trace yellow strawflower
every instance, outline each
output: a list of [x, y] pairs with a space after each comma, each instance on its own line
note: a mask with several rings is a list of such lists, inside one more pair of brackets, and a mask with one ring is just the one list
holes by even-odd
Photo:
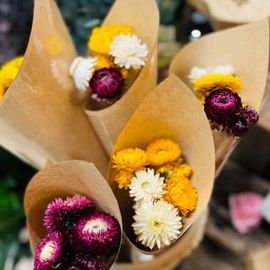
[[11, 60], [2, 66], [0, 70], [0, 100], [2, 100], [6, 91], [13, 81], [17, 75], [23, 61], [23, 57], [18, 57], [12, 60]]
[[186, 217], [190, 215], [191, 213], [195, 211], [198, 203], [198, 194], [196, 189], [188, 178], [181, 176], [173, 175], [166, 183], [166, 194], [164, 195], [164, 199], [168, 202], [177, 207], [183, 216]]
[[134, 32], [130, 26], [124, 25], [111, 25], [109, 26], [103, 26], [95, 27], [92, 32], [91, 36], [89, 37], [88, 46], [89, 51], [100, 54], [109, 54], [110, 50], [111, 50], [111, 45], [115, 37], [119, 35], [120, 34], [129, 34], [134, 33]]
[[109, 68], [113, 66], [113, 64], [112, 60], [108, 57], [104, 55], [98, 55], [97, 57], [97, 61], [96, 70], [99, 70], [103, 68]]
[[148, 162], [147, 157], [147, 156], [144, 150], [137, 148], [127, 148], [116, 152], [113, 156], [112, 160], [113, 164], [113, 167], [118, 170], [126, 170], [134, 172], [134, 171], [139, 170], [146, 166]]
[[151, 143], [147, 146], [146, 153], [148, 157], [149, 164], [153, 166], [161, 166], [165, 164], [173, 162], [180, 157], [181, 153], [181, 149], [179, 145], [173, 141], [169, 139], [159, 139]]
[[114, 180], [118, 183], [118, 187], [121, 189], [128, 189], [129, 186], [132, 178], [133, 177], [133, 173], [130, 171], [121, 171], [116, 175]]
[[199, 77], [194, 83], [194, 87], [195, 91], [199, 92], [205, 95], [212, 91], [222, 89], [228, 89], [232, 91], [233, 92], [238, 93], [242, 90], [243, 86], [243, 83], [241, 79], [237, 76], [230, 74], [222, 74], [216, 73], [218, 74], [210, 74]]

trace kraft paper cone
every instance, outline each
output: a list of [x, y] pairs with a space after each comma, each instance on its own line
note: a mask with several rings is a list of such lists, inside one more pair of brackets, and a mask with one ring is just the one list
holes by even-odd
[[83, 161], [67, 161], [52, 165], [51, 165], [38, 173], [33, 177], [28, 186], [25, 194], [24, 203], [25, 211], [27, 218], [27, 223], [30, 236], [30, 243], [33, 252], [39, 242], [45, 235], [46, 231], [43, 225], [43, 219], [45, 210], [48, 204], [54, 200], [55, 198], [71, 196], [78, 194], [86, 196], [94, 200], [97, 204], [97, 209], [109, 213], [117, 219], [122, 229], [122, 222], [119, 207], [116, 199], [107, 182], [98, 171], [93, 164]]
[[269, 17], [270, 13], [270, 2], [267, 0], [218, 0], [220, 1], [212, 0], [188, 0], [189, 4], [194, 7], [208, 16], [211, 24], [215, 30], [219, 30], [247, 23], [258, 21]]
[[116, 263], [112, 269], [115, 270], [146, 270], [144, 269], [151, 270], [172, 270], [178, 265], [188, 256], [189, 256], [194, 249], [197, 248], [203, 237], [208, 215], [208, 211], [204, 211], [200, 216], [183, 236], [182, 236], [181, 240], [176, 243], [162, 253], [155, 257], [150, 261], [143, 262], [123, 263]]
[[48, 159], [52, 161], [59, 161], [71, 159], [81, 159], [93, 162], [104, 175], [107, 165], [106, 155], [79, 103], [76, 99], [76, 93], [72, 80], [68, 75], [68, 68], [76, 53], [68, 32], [57, 7], [53, 0], [36, 0], [35, 4], [32, 30], [27, 50], [25, 54], [24, 61], [18, 75], [8, 90], [0, 104], [0, 144], [18, 157], [37, 168], [42, 168]]
[[[259, 22], [233, 28], [205, 36], [195, 42], [192, 42], [183, 48], [174, 58], [170, 67], [170, 73], [174, 73], [192, 89], [193, 87], [188, 79], [188, 75], [193, 66], [204, 67], [226, 64], [230, 64], [234, 66], [237, 74], [244, 82], [244, 88], [240, 93], [242, 101], [252, 106], [259, 111], [263, 96], [265, 87], [268, 70], [269, 52], [269, 19]], [[227, 154], [232, 150], [234, 145], [236, 145], [237, 139], [233, 137], [229, 137], [224, 133], [213, 131], [213, 135], [215, 144], [216, 160], [216, 170], [219, 171], [224, 160], [226, 160]]]
[[142, 101], [150, 92], [155, 86], [157, 82], [157, 44], [158, 38], [159, 16], [158, 9], [155, 0], [117, 0], [102, 25], [129, 25], [133, 27], [137, 35], [147, 44], [149, 52], [147, 63], [141, 70], [138, 76], [132, 85], [124, 95], [115, 103], [109, 107], [99, 111], [89, 110], [85, 110], [88, 116], [95, 129], [107, 152], [110, 156], [114, 144], [118, 136], [133, 113]]
[[[128, 147], [137, 147], [144, 148], [150, 143], [156, 139], [161, 138], [169, 138], [180, 144], [184, 158], [191, 166], [193, 170], [192, 181], [198, 191], [199, 197], [197, 209], [185, 222], [182, 230], [182, 234], [186, 231], [206, 208], [212, 191], [214, 176], [215, 165], [213, 140], [210, 127], [207, 119], [196, 98], [187, 87], [176, 76], [171, 75], [148, 95], [135, 112], [120, 135], [114, 147], [113, 153]], [[147, 252], [135, 240], [135, 236], [131, 225], [133, 222], [133, 216], [132, 201], [127, 190], [119, 189], [117, 184], [114, 179], [116, 171], [110, 166], [109, 183], [118, 201], [123, 219], [124, 231], [131, 242], [139, 248], [142, 252]]]

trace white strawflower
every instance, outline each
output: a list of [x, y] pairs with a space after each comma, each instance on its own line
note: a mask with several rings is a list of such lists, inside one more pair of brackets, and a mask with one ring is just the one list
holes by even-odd
[[97, 58], [95, 57], [90, 57], [86, 58], [80, 57], [76, 57], [70, 66], [69, 70], [70, 74], [73, 78], [76, 88], [81, 91], [85, 91], [89, 88], [89, 83], [92, 77], [95, 70], [95, 67], [97, 63]]
[[146, 44], [141, 41], [138, 37], [139, 36], [129, 34], [127, 35], [121, 34], [117, 36], [116, 36], [113, 41], [111, 47], [110, 55], [114, 58], [114, 62], [117, 66], [126, 68], [127, 69], [133, 68], [135, 69], [139, 69], [143, 66], [145, 65], [146, 60], [148, 53], [148, 49]]
[[158, 172], [156, 175], [154, 170], [152, 169], [147, 169], [145, 170], [137, 171], [131, 181], [129, 188], [130, 197], [133, 197], [136, 202], [141, 201], [147, 202], [162, 198], [163, 194], [165, 193], [165, 189], [164, 178], [159, 175]]
[[177, 209], [167, 202], [160, 200], [153, 203], [146, 203], [141, 205], [135, 212], [134, 218], [135, 222], [132, 225], [134, 232], [137, 236], [137, 240], [143, 244], [143, 245], [152, 249], [156, 247], [159, 249], [164, 246], [168, 246], [175, 240], [180, 236], [182, 225], [181, 218]]
[[235, 68], [231, 65], [226, 65], [210, 66], [202, 68], [200, 67], [193, 67], [191, 70], [189, 76], [188, 74], [188, 79], [193, 83], [199, 78], [202, 76], [210, 74], [218, 73], [225, 74], [235, 74]]

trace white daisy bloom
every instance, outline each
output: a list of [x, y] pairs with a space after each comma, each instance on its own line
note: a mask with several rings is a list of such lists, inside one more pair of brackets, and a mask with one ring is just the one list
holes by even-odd
[[77, 89], [83, 92], [87, 90], [89, 86], [89, 83], [92, 77], [95, 70], [95, 67], [97, 63], [97, 58], [95, 57], [90, 57], [86, 58], [80, 57], [76, 57], [70, 66], [69, 71], [70, 75], [73, 77], [74, 82]]
[[159, 249], [164, 246], [168, 246], [175, 240], [180, 236], [182, 225], [181, 218], [179, 214], [178, 210], [169, 203], [162, 200], [152, 203], [146, 203], [141, 205], [135, 212], [134, 218], [135, 222], [132, 225], [134, 232], [137, 236], [137, 240], [143, 244], [143, 245], [152, 249], [156, 247]]
[[134, 198], [135, 202], [151, 202], [162, 197], [165, 192], [165, 190], [164, 177], [162, 177], [157, 173], [156, 175], [154, 170], [152, 169], [145, 169], [147, 170], [142, 170], [135, 173], [133, 177], [129, 186], [129, 191], [130, 197]]
[[148, 49], [146, 44], [141, 41], [138, 37], [139, 36], [129, 34], [127, 35], [121, 34], [117, 36], [116, 36], [113, 41], [111, 47], [110, 55], [115, 58], [114, 59], [114, 63], [118, 66], [122, 68], [123, 67], [127, 69], [133, 68], [135, 69], [139, 69], [143, 66], [145, 65], [146, 60], [148, 53]]
[[202, 76], [210, 74], [220, 73], [223, 74], [235, 74], [235, 68], [231, 65], [226, 65], [210, 66], [202, 68], [200, 67], [193, 67], [190, 72], [188, 76], [188, 79], [193, 83], [199, 78]]

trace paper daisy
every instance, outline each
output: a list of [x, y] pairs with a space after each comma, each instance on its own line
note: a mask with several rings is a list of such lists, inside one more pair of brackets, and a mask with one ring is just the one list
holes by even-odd
[[217, 66], [199, 67], [193, 67], [191, 70], [189, 76], [188, 74], [188, 79], [193, 83], [200, 77], [205, 75], [217, 73], [224, 74], [235, 74], [235, 68], [231, 65], [219, 65]]
[[180, 157], [181, 153], [181, 149], [179, 145], [175, 142], [169, 139], [159, 139], [147, 145], [147, 149], [146, 152], [150, 165], [155, 166], [160, 166], [169, 163], [173, 162], [178, 158]]
[[109, 214], [96, 212], [96, 213], [90, 215], [80, 220], [76, 225], [75, 233], [74, 234], [76, 243], [80, 246], [86, 248], [94, 254], [98, 254], [101, 252], [110, 255], [115, 252], [116, 252], [120, 244], [121, 236], [121, 229], [117, 219], [110, 215]]
[[35, 252], [34, 265], [34, 270], [45, 270], [52, 269], [58, 264], [62, 254], [63, 244], [63, 239], [61, 234], [57, 232], [54, 232], [54, 233], [47, 235], [46, 238], [41, 241], [38, 245]]
[[97, 64], [97, 57], [90, 57], [86, 58], [80, 57], [76, 57], [73, 61], [69, 69], [70, 74], [73, 78], [75, 85], [77, 89], [83, 92], [87, 90], [89, 87], [89, 83], [94, 73], [96, 64]]
[[180, 230], [182, 226], [181, 219], [178, 213], [178, 210], [168, 203], [162, 200], [160, 200], [154, 203], [147, 203], [138, 208], [134, 217], [135, 222], [132, 225], [134, 232], [137, 236], [137, 241], [141, 242], [145, 246], [151, 249], [157, 248], [159, 249], [164, 246], [168, 246], [175, 240], [180, 236]]
[[136, 35], [132, 35], [130, 34], [126, 35], [120, 34], [114, 38], [111, 48], [110, 55], [114, 58], [114, 62], [117, 66], [126, 68], [127, 69], [133, 68], [135, 69], [139, 69], [143, 66], [145, 65], [146, 59], [148, 54], [148, 50], [147, 45], [140, 40]]
[[164, 190], [165, 186], [164, 182], [164, 178], [159, 175], [159, 173], [155, 174], [155, 171], [152, 169], [145, 169], [147, 170], [142, 170], [135, 173], [135, 175], [132, 179], [129, 188], [130, 197], [133, 197], [135, 201], [153, 201], [153, 200], [162, 198], [163, 195], [165, 191]]

